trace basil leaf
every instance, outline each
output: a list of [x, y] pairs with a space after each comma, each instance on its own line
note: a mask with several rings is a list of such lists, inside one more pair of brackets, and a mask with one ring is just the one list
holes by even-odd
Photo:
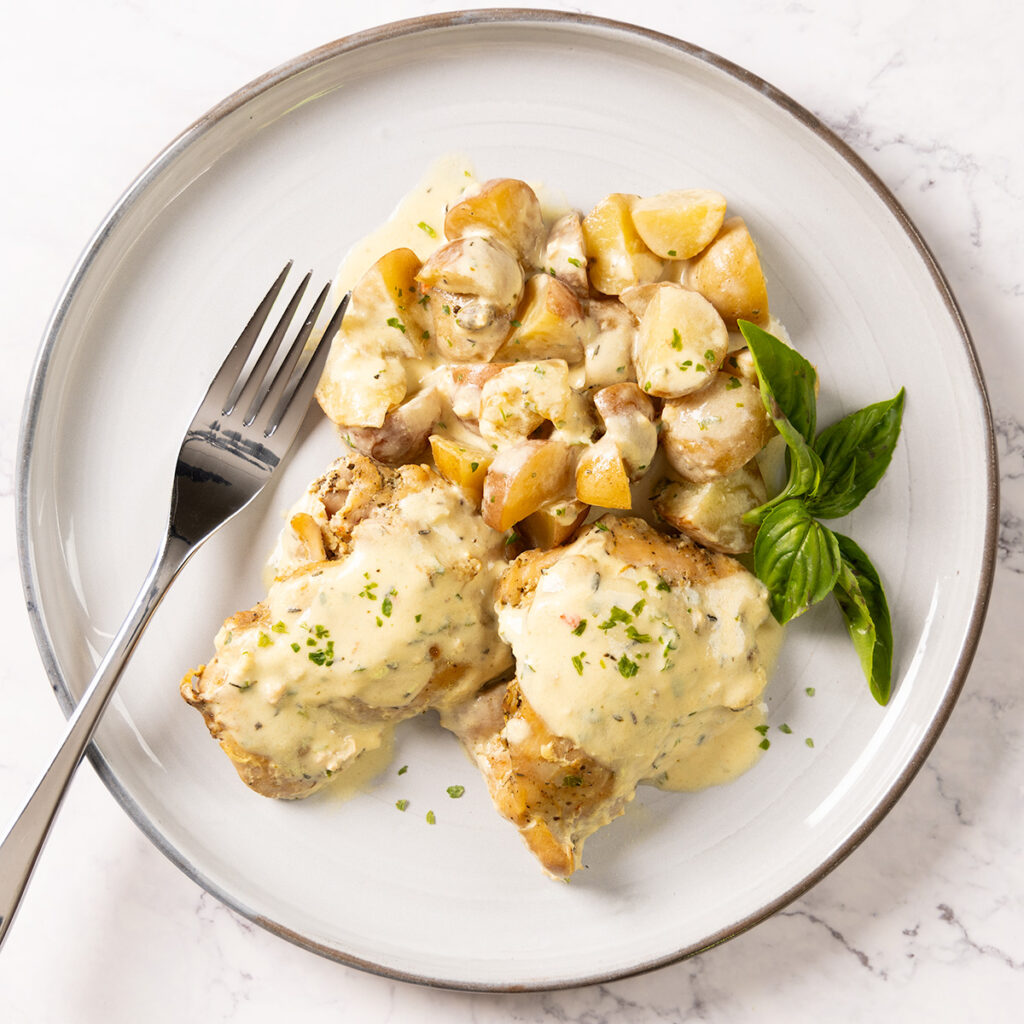
[[744, 523], [756, 525], [762, 522], [770, 510], [786, 500], [803, 496], [813, 492], [821, 477], [822, 465], [819, 456], [803, 439], [801, 435], [796, 435], [794, 444], [789, 447], [786, 454], [788, 471], [787, 483], [779, 494], [764, 504], [744, 514], [741, 518]]
[[872, 490], [887, 470], [900, 433], [905, 394], [902, 388], [892, 400], [871, 405], [851, 414], [824, 430], [814, 443], [814, 449], [821, 458], [822, 472], [817, 486], [808, 499], [808, 506], [815, 516], [826, 518], [836, 518], [847, 514], [858, 506], [868, 492]]
[[762, 522], [755, 541], [754, 554], [755, 572], [769, 590], [773, 615], [782, 625], [798, 616], [831, 592], [841, 569], [841, 555], [835, 535], [812, 517], [801, 499], [788, 499], [771, 509]]
[[873, 696], [880, 705], [887, 705], [891, 692], [893, 642], [890, 613], [880, 577], [864, 552], [851, 539], [835, 533], [842, 559], [842, 567], [835, 587], [834, 594], [842, 612]]
[[774, 336], [749, 321], [739, 320], [738, 326], [747, 343], [755, 364], [766, 409], [790, 446], [790, 438], [779, 421], [787, 421], [806, 442], [812, 443], [816, 428], [816, 398], [815, 394], [816, 370], [804, 357]]

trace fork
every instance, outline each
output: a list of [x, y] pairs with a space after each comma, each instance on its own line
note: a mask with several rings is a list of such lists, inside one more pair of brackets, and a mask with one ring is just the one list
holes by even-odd
[[59, 749], [0, 844], [0, 945], [6, 936], [72, 777], [85, 752], [127, 662], [151, 616], [181, 568], [200, 545], [259, 494], [290, 448], [308, 409], [310, 399], [325, 364], [330, 342], [343, 320], [350, 296], [344, 296], [311, 355], [299, 370], [305, 347], [329, 294], [330, 284], [324, 287], [272, 377], [270, 373], [312, 274], [305, 275], [249, 373], [243, 372], [292, 264], [289, 260], [258, 307], [213, 380], [185, 434], [175, 466], [167, 531], [158, 553], [134, 603], [71, 717]]

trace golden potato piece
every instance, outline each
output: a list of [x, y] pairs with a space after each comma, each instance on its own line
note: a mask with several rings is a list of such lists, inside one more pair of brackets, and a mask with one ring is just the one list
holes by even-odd
[[439, 472], [448, 480], [462, 487], [475, 496], [477, 502], [481, 500], [487, 471], [494, 457], [494, 451], [473, 447], [434, 433], [429, 439], [434, 462]]
[[662, 262], [645, 244], [637, 232], [630, 213], [631, 207], [637, 196], [613, 193], [601, 201], [582, 221], [582, 228], [589, 259], [589, 274], [591, 283], [595, 289], [607, 295], [618, 295], [629, 287], [657, 280], [662, 270]]
[[764, 408], [759, 389], [750, 382], [726, 373], [719, 373], [705, 388], [680, 398], [665, 400], [662, 412], [661, 445], [672, 468], [683, 478], [698, 483], [731, 474], [755, 456], [773, 435], [775, 429]]
[[584, 354], [584, 340], [589, 334], [589, 326], [577, 296], [567, 284], [547, 274], [538, 274], [528, 279], [512, 334], [495, 355], [495, 359], [512, 362], [526, 360], [549, 359], [564, 359], [568, 364], [580, 361]]
[[572, 538], [589, 513], [590, 506], [578, 500], [571, 499], [548, 503], [528, 516], [518, 524], [517, 529], [536, 548], [547, 550], [562, 545]]
[[742, 523], [742, 515], [767, 502], [767, 488], [755, 460], [726, 476], [699, 483], [670, 481], [655, 497], [652, 503], [656, 512], [665, 522], [685, 533], [705, 547], [727, 554], [737, 554], [751, 551], [758, 527]]
[[407, 393], [407, 377], [402, 357], [382, 350], [380, 345], [365, 334], [351, 337], [343, 330], [334, 341], [316, 391], [316, 398], [327, 417], [340, 426], [378, 428], [382, 426], [388, 414], [402, 403]]
[[482, 510], [484, 521], [494, 529], [505, 531], [543, 506], [568, 492], [570, 484], [570, 447], [562, 442], [553, 440], [527, 440], [497, 453], [487, 472], [484, 484]]
[[706, 249], [693, 258], [686, 271], [686, 284], [698, 291], [714, 305], [730, 329], [734, 329], [738, 319], [745, 319], [763, 326], [769, 322], [769, 311], [766, 285], [756, 247], [742, 218], [733, 217], [726, 220], [718, 234]]
[[585, 451], [578, 462], [576, 472], [576, 495], [578, 500], [588, 504], [617, 509], [630, 509], [632, 505], [629, 474], [626, 464], [616, 445], [607, 436]]
[[639, 385], [648, 394], [663, 398], [677, 398], [704, 387], [717, 371], [728, 350], [728, 332], [722, 318], [711, 303], [697, 292], [676, 284], [664, 284], [654, 292], [641, 320], [635, 339], [633, 356]]
[[480, 433], [491, 444], [515, 443], [527, 437], [546, 420], [554, 423], [562, 420], [568, 411], [571, 395], [567, 363], [557, 359], [511, 364], [484, 384], [481, 393], [479, 424]]
[[656, 196], [637, 200], [632, 207], [632, 218], [640, 237], [655, 254], [666, 259], [688, 259], [698, 253], [710, 243], [721, 227], [725, 216], [726, 200], [720, 193], [706, 189], [669, 190]]
[[448, 210], [444, 224], [444, 233], [449, 240], [475, 235], [491, 235], [506, 245], [520, 261], [532, 267], [539, 264], [540, 247], [544, 234], [544, 225], [540, 204], [536, 195], [529, 185], [519, 179], [502, 178], [486, 181], [478, 191], [463, 199]]
[[353, 288], [349, 306], [344, 319], [342, 335], [351, 338], [364, 334], [380, 339], [385, 352], [410, 357], [421, 356], [426, 348], [422, 332], [429, 327], [427, 315], [421, 303], [416, 277], [421, 267], [420, 260], [410, 248], [397, 248], [386, 253], [374, 263]]

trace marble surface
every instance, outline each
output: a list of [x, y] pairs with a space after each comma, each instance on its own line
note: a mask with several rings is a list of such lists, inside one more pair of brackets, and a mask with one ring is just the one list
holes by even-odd
[[[972, 3], [852, 0], [834, 3], [729, 0], [703, 5], [641, 0], [573, 5], [551, 1], [550, 7], [626, 19], [692, 41], [750, 68], [809, 108], [851, 145], [894, 191], [937, 256], [961, 304], [987, 375], [1001, 461], [1002, 500], [998, 563], [986, 628], [959, 706], [925, 766], [898, 805], [861, 847], [811, 892], [756, 929], [709, 953], [648, 975], [585, 989], [511, 996], [442, 992], [389, 981], [319, 959], [256, 928], [195, 887], [142, 836], [87, 766], [79, 773], [0, 960], [0, 1021], [272, 1021], [287, 1013], [317, 1020], [526, 1022], [755, 1021], [1018, 1021], [1024, 985], [1024, 682], [1019, 635], [1024, 606], [1024, 315], [1023, 147], [1019, 121], [1024, 95], [1018, 68], [1024, 13], [995, 0]], [[8, 10], [0, 50], [6, 157], [0, 169], [3, 330], [0, 334], [0, 601], [9, 652], [0, 664], [0, 821], [10, 818], [60, 734], [63, 720], [46, 683], [23, 606], [16, 556], [13, 494], [20, 411], [39, 339], [61, 286], [93, 229], [141, 167], [184, 127], [235, 88], [302, 51], [379, 22], [450, 9], [447, 3], [383, 0], [354, 9], [336, 2], [93, 0], [88, 4], [60, 1]]]

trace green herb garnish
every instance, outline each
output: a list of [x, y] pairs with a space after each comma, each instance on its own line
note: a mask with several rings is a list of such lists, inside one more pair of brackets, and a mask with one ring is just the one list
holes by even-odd
[[587, 620], [582, 618], [577, 625], [572, 631], [573, 635], [579, 636], [582, 635], [586, 628], [587, 624]]
[[753, 554], [756, 574], [769, 589], [773, 616], [784, 625], [833, 592], [842, 612], [873, 696], [881, 704], [886, 704], [891, 694], [893, 640], [890, 615], [881, 579], [865, 553], [852, 540], [824, 526], [818, 519], [837, 518], [855, 509], [880, 480], [889, 464], [900, 433], [905, 394], [902, 388], [891, 400], [864, 407], [818, 433], [816, 424], [815, 369], [799, 353], [754, 324], [741, 320], [738, 324], [753, 357], [765, 408], [787, 445], [789, 476], [781, 494], [743, 516], [745, 523], [760, 524]]
[[425, 819], [427, 823], [432, 825], [436, 823], [436, 818], [434, 813], [431, 809], [426, 814]]
[[421, 230], [425, 232], [430, 238], [437, 238], [437, 233], [435, 229], [424, 221], [420, 221], [417, 226]]
[[466, 790], [463, 785], [453, 785], [452, 786], [448, 786], [446, 791], [450, 798], [455, 799], [461, 798]]

